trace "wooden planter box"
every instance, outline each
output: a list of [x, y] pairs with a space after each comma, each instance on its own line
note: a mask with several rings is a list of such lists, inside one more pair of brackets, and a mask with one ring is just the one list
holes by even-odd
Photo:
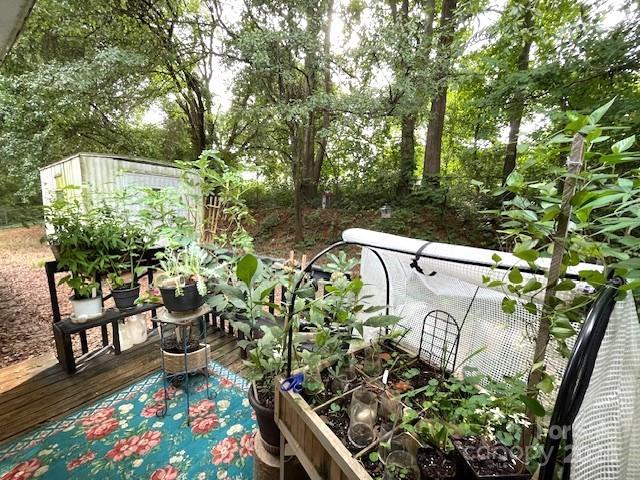
[[[353, 391], [360, 387], [360, 383], [341, 395], [337, 395], [320, 405], [316, 406], [309, 405], [303, 396], [290, 391], [283, 392], [280, 387], [284, 379], [280, 378], [276, 383], [275, 402], [275, 416], [278, 426], [290, 449], [298, 458], [312, 480], [372, 480], [371, 476], [358, 459], [368, 454], [377, 447], [378, 440], [354, 455], [347, 448], [342, 442], [320, 417], [317, 411], [324, 410], [329, 403], [343, 397], [351, 395]], [[333, 362], [326, 362], [320, 369], [330, 366]], [[366, 346], [353, 352], [354, 355]], [[401, 353], [411, 353], [400, 350]]]
[[346, 480], [371, 479], [371, 477], [362, 465], [342, 443], [301, 395], [288, 391], [283, 393], [278, 386], [276, 391], [275, 402], [275, 416], [278, 426], [288, 445], [299, 460], [312, 480]]

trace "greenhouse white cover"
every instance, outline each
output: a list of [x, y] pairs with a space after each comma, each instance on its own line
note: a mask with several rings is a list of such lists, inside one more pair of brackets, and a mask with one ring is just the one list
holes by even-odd
[[[386, 284], [384, 268], [388, 270], [390, 313], [402, 316], [401, 324], [411, 330], [403, 339], [406, 346], [418, 350], [424, 320], [430, 312], [439, 311], [450, 315], [460, 327], [460, 340], [456, 366], [468, 359], [464, 366], [477, 368], [481, 372], [496, 379], [526, 373], [531, 364], [539, 317], [528, 312], [519, 303], [514, 314], [505, 314], [500, 306], [506, 292], [486, 288], [482, 279], [483, 275], [495, 278], [505, 275], [505, 270], [491, 268], [495, 252], [501, 257], [500, 267], [509, 268], [518, 265], [525, 269], [527, 264], [511, 254], [484, 249], [430, 242], [361, 229], [350, 229], [343, 232], [343, 240], [348, 243], [362, 245], [361, 272], [372, 305], [384, 305], [386, 301]], [[640, 431], [634, 427], [640, 417], [640, 327], [633, 298], [629, 296], [615, 305], [580, 412], [573, 426], [572, 467], [571, 478], [579, 480], [614, 479], [640, 479]], [[435, 341], [430, 341], [428, 353], [423, 346], [423, 353], [446, 361], [450, 370], [454, 359], [447, 353], [452, 349], [453, 337], [441, 333]], [[548, 372], [556, 377], [556, 390], [561, 381], [567, 362], [550, 344], [547, 355]], [[439, 327], [435, 314], [425, 322], [425, 331], [430, 333]], [[416, 263], [423, 273], [410, 265], [420, 249], [422, 254]], [[574, 273], [585, 268], [598, 268], [593, 265], [580, 265], [569, 271]], [[542, 400], [549, 406], [553, 404], [554, 392]], [[544, 283], [544, 276], [537, 275], [538, 279]], [[580, 283], [577, 288], [590, 288]]]

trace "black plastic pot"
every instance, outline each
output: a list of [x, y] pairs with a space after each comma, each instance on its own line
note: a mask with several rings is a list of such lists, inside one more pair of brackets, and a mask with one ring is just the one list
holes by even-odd
[[[417, 452], [417, 460], [421, 473], [421, 479], [431, 479], [436, 478], [439, 480], [462, 478], [457, 476], [456, 466], [456, 462], [453, 455], [450, 457], [440, 450], [429, 446], [427, 447], [419, 448]], [[432, 474], [431, 469], [425, 467], [424, 463], [431, 465], [443, 466], [448, 464], [451, 471], [447, 474], [444, 468], [434, 468], [434, 473], [438, 471], [437, 475]]]
[[275, 412], [273, 408], [266, 408], [255, 398], [253, 385], [250, 385], [248, 392], [248, 400], [255, 412], [259, 430], [265, 449], [271, 453], [276, 454], [279, 452], [280, 438], [280, 431], [275, 421], [274, 416]]
[[190, 284], [182, 287], [182, 295], [176, 296], [176, 287], [160, 287], [160, 290], [164, 306], [171, 312], [186, 312], [195, 310], [201, 306], [205, 300], [198, 291], [196, 284]]
[[115, 303], [116, 307], [120, 310], [126, 310], [134, 307], [136, 299], [139, 297], [140, 285], [136, 283], [136, 286], [132, 288], [120, 288], [112, 289], [111, 293]]
[[465, 439], [454, 439], [453, 443], [456, 450], [456, 464], [458, 478], [478, 480], [530, 480], [532, 475], [527, 470], [523, 462], [512, 453], [510, 449], [497, 441], [494, 447], [500, 449], [500, 453], [504, 453], [516, 465], [515, 469], [523, 473], [496, 473], [484, 474], [478, 473], [471, 462], [473, 459], [466, 451]]

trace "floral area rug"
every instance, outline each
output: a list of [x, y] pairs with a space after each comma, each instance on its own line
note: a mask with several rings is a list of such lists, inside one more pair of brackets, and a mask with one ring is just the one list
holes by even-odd
[[124, 479], [181, 480], [227, 479], [232, 480], [248, 479], [252, 477], [255, 417], [246, 397], [248, 382], [238, 375], [212, 362], [210, 380], [211, 401], [206, 397], [204, 375], [189, 378], [191, 399], [189, 411], [191, 422], [187, 424], [186, 397], [182, 386], [177, 388], [170, 385], [167, 389], [169, 408], [164, 418], [155, 414], [162, 411], [164, 393], [161, 373], [156, 373], [128, 387], [93, 405], [38, 429], [10, 443], [0, 445], [0, 480]]

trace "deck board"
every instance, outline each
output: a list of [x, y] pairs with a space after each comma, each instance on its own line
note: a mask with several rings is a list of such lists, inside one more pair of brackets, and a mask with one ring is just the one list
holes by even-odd
[[[117, 356], [109, 352], [94, 359], [84, 368], [74, 375], [67, 375], [58, 364], [55, 357], [49, 356], [32, 359], [0, 369], [0, 443], [9, 440], [49, 421], [68, 415], [74, 411], [129, 385], [160, 368], [160, 357], [157, 335], [143, 344], [130, 349]], [[210, 359], [215, 361], [236, 372], [242, 373], [244, 366], [240, 358], [240, 351], [235, 338], [218, 331], [209, 335], [208, 342], [211, 347]]]

